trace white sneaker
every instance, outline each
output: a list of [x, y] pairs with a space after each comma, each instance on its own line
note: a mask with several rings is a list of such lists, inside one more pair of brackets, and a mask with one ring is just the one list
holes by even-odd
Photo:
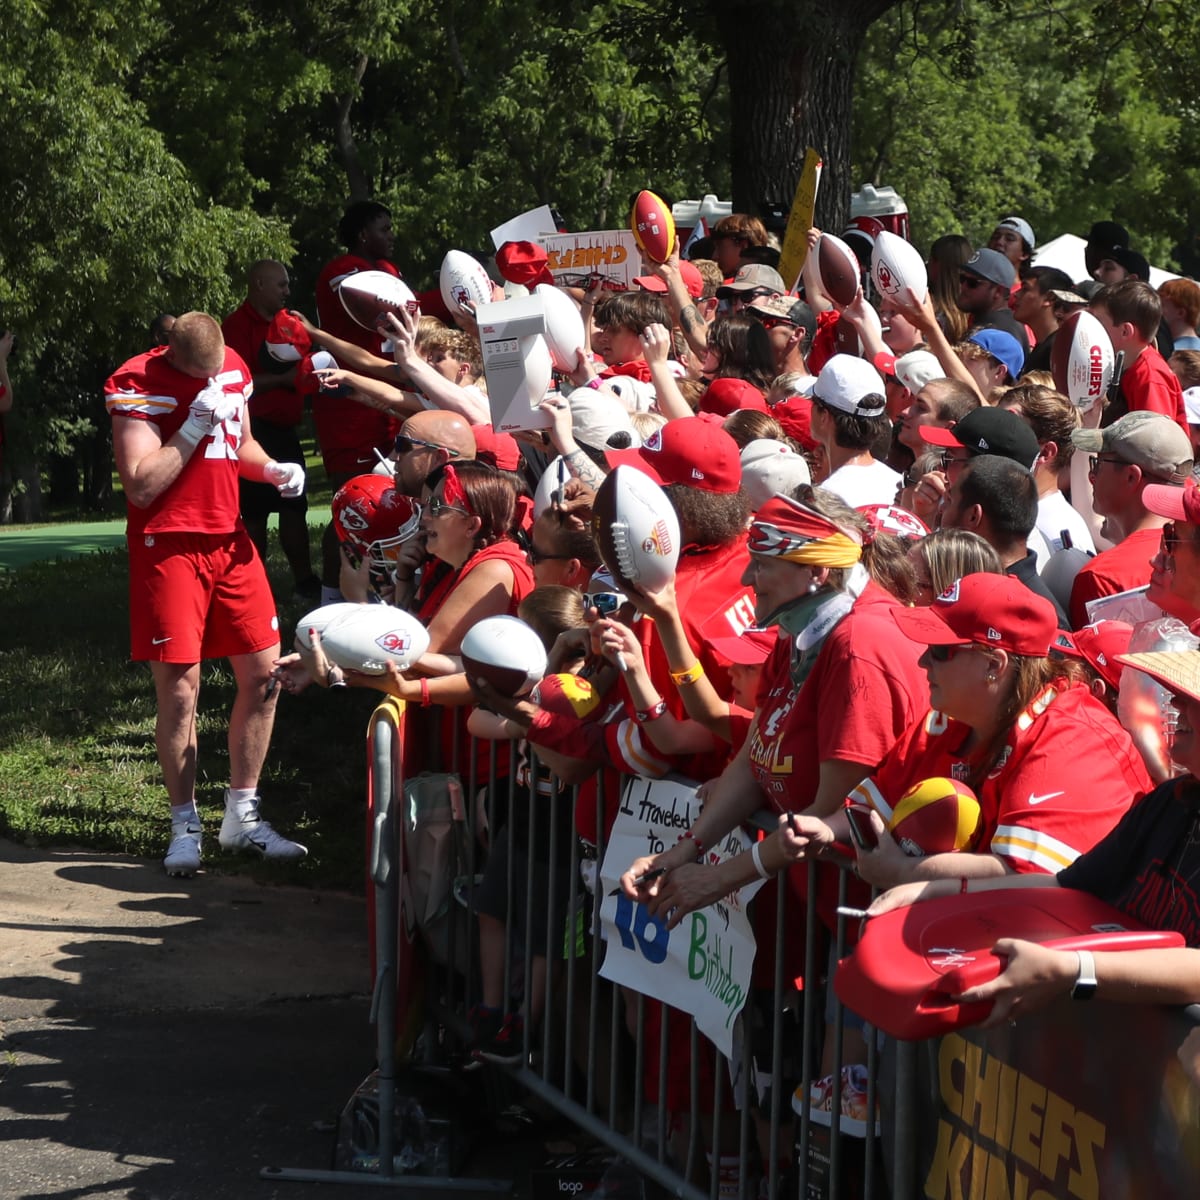
[[193, 877], [200, 868], [201, 830], [199, 823], [191, 822], [172, 826], [172, 839], [163, 861], [164, 869], [169, 876], [184, 877]]
[[226, 810], [219, 833], [219, 844], [223, 849], [252, 852], [256, 852], [266, 859], [278, 861], [297, 861], [306, 857], [308, 852], [306, 847], [279, 834], [254, 810], [240, 819], [234, 811]]

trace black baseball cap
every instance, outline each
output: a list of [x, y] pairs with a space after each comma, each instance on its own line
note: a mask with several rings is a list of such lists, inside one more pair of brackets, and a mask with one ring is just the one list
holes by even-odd
[[1008, 410], [984, 406], [971, 411], [950, 428], [923, 425], [919, 427], [923, 440], [934, 445], [946, 447], [964, 446], [974, 454], [989, 454], [1008, 458], [1031, 471], [1041, 449], [1036, 436], [1029, 424]]

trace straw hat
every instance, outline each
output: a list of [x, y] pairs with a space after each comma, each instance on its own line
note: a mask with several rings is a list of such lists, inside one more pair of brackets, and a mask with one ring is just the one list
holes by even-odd
[[1200, 650], [1164, 651], [1119, 655], [1116, 661], [1144, 672], [1171, 691], [1183, 694], [1195, 700], [1200, 700]]

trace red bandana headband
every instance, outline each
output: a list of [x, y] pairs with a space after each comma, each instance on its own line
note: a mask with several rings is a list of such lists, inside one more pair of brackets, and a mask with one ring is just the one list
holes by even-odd
[[460, 508], [470, 516], [476, 515], [455, 469], [453, 465], [447, 464], [444, 469], [443, 476], [443, 502], [448, 505]]

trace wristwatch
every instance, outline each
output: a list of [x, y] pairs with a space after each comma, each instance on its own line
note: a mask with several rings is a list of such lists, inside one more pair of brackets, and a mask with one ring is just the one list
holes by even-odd
[[1095, 970], [1094, 957], [1090, 951], [1082, 950], [1077, 950], [1079, 965], [1078, 973], [1070, 994], [1073, 1000], [1089, 1000], [1095, 995], [1098, 985]]

